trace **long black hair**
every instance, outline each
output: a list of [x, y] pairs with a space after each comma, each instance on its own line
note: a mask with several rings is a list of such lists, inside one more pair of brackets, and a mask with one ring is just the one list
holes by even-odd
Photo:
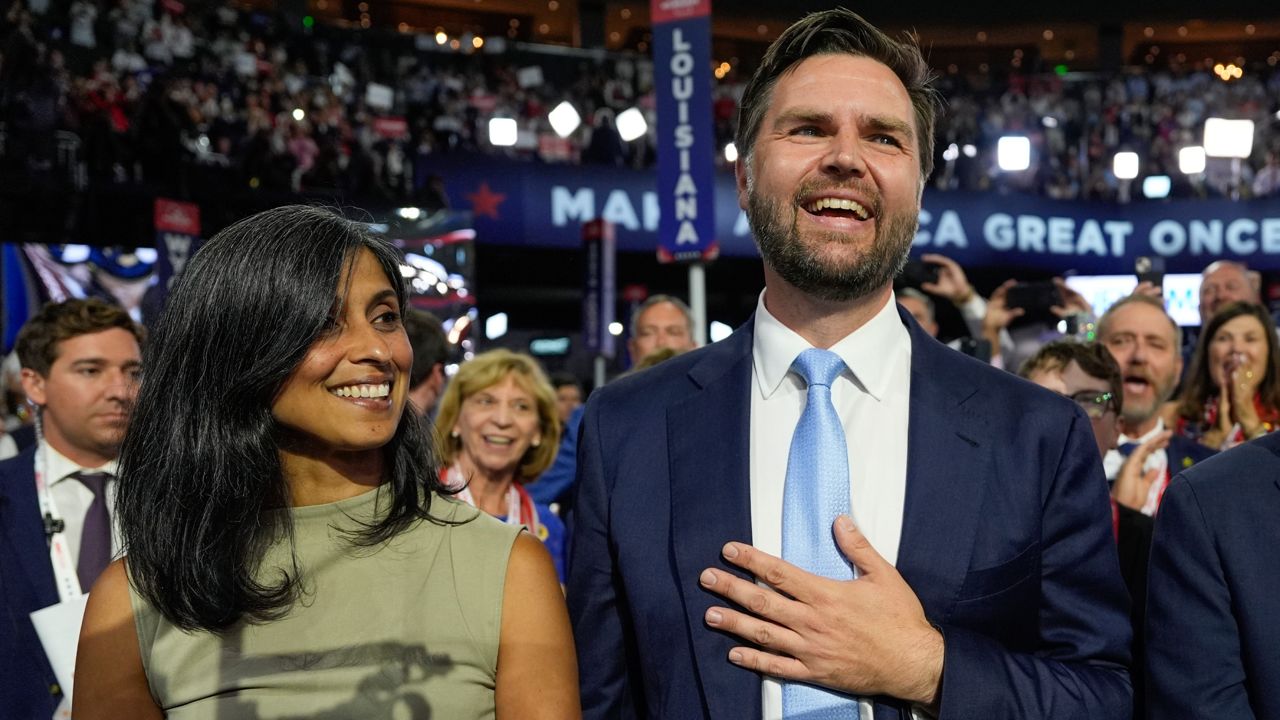
[[[320, 207], [288, 206], [259, 213], [222, 230], [195, 255], [177, 284], [144, 355], [143, 380], [121, 452], [117, 512], [133, 587], [174, 625], [186, 630], [222, 631], [240, 621], [263, 622], [281, 617], [295, 601], [299, 569], [268, 578], [257, 573], [267, 547], [276, 541], [293, 541], [289, 513], [271, 511], [289, 506], [289, 494], [282, 473], [272, 406], [279, 389], [322, 334], [349, 267], [362, 249], [373, 252], [405, 309], [408, 297], [396, 249], [358, 225]], [[442, 491], [434, 447], [416, 413], [407, 409], [384, 452], [390, 509], [382, 519], [351, 536], [353, 543], [369, 546], [383, 542], [420, 520], [429, 518], [431, 493]]]

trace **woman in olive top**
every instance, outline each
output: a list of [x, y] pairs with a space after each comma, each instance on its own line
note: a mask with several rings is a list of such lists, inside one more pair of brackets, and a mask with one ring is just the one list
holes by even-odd
[[221, 231], [197, 254], [178, 283], [144, 357], [144, 379], [122, 453], [117, 512], [127, 557], [113, 564], [93, 588], [81, 634], [73, 705], [76, 718], [462, 718], [578, 718], [576, 667], [567, 616], [550, 558], [536, 539], [448, 497], [425, 429], [405, 407], [412, 355], [400, 318], [408, 298], [394, 247], [326, 210], [294, 206], [263, 212]]

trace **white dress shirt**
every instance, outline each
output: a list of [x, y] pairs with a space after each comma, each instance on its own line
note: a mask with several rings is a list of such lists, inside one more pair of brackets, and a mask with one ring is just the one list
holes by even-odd
[[[1162, 473], [1151, 486], [1147, 499], [1140, 511], [1145, 515], [1154, 516], [1164, 489], [1171, 477], [1168, 468], [1168, 452], [1161, 448], [1151, 452], [1145, 460], [1143, 470], [1146, 472], [1158, 468]], [[1103, 460], [1105, 474], [1108, 481], [1114, 483], [1127, 457], [1117, 449], [1108, 450]], [[1117, 438], [1117, 446], [1127, 443], [1141, 444], [1165, 430], [1163, 419], [1158, 419], [1153, 429], [1141, 436], [1135, 438], [1122, 434]]]
[[[832, 385], [832, 401], [844, 426], [849, 454], [851, 517], [876, 550], [891, 564], [896, 562], [900, 542], [905, 501], [910, 380], [911, 340], [892, 298], [868, 323], [829, 348], [843, 359], [848, 367]], [[812, 345], [768, 313], [761, 293], [754, 321], [753, 361], [750, 427], [750, 490], [753, 545], [770, 554], [781, 557], [783, 492], [790, 444], [807, 397], [805, 382], [789, 368], [797, 356]], [[763, 720], [781, 720], [781, 683], [766, 677], [763, 686]], [[871, 703], [860, 700], [862, 718], [871, 718]]]
[[[107, 508], [112, 521], [112, 556], [116, 556], [120, 550], [120, 539], [115, 520], [114, 505], [118, 467], [117, 461], [113, 460], [98, 468], [86, 468], [75, 463], [43, 441], [37, 455], [44, 453], [48, 463], [46, 470], [50, 479], [50, 493], [57, 510], [64, 522], [64, 530], [74, 565], [78, 562], [81, 539], [85, 518], [94, 497], [93, 492], [77, 479], [68, 476], [78, 472], [108, 472], [112, 477], [105, 485]], [[91, 589], [86, 587], [81, 590], [86, 593]]]

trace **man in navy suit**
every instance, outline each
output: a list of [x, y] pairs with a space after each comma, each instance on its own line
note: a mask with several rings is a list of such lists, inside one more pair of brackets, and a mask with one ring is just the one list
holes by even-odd
[[[29, 613], [59, 603], [61, 596], [49, 548], [55, 532], [66, 538], [78, 589], [87, 593], [101, 567], [91, 567], [88, 554], [95, 551], [103, 566], [115, 549], [109, 522], [97, 525], [102, 531], [97, 548], [90, 548], [93, 526], [88, 517], [110, 508], [113, 480], [95, 487], [107, 496], [100, 499], [79, 477], [105, 472], [114, 475], [115, 461], [136, 390], [142, 332], [123, 310], [96, 300], [75, 300], [45, 305], [20, 331], [17, 342], [25, 394], [38, 408], [44, 439], [15, 457], [0, 463], [0, 649], [0, 704], [5, 718], [48, 720], [63, 697], [32, 623]], [[46, 475], [48, 497], [61, 522], [46, 522], [39, 502], [35, 477], [38, 468]]]
[[[892, 284], [914, 237], [923, 185], [932, 168], [936, 97], [917, 47], [892, 40], [851, 12], [836, 9], [808, 16], [779, 36], [743, 93], [738, 132], [737, 188], [765, 262], [766, 285], [753, 318], [729, 338], [598, 390], [588, 403], [580, 435], [576, 532], [568, 586], [586, 718], [796, 718], [796, 691], [817, 692], [840, 707], [830, 716], [874, 718], [1126, 718], [1130, 711], [1128, 607], [1112, 538], [1107, 491], [1088, 419], [1076, 404], [939, 345], [893, 303]], [[848, 448], [846, 505], [803, 540], [842, 553], [860, 574], [853, 580], [812, 573], [780, 558], [802, 524], [783, 522], [788, 483], [808, 480], [805, 457], [792, 457], [789, 444], [809, 430], [804, 356], [838, 357], [826, 404]]]
[[1146, 638], [1149, 718], [1218, 718], [1280, 720], [1280, 563], [1274, 559], [1280, 540], [1280, 434], [1273, 433], [1198, 464], [1176, 477], [1166, 492], [1156, 522], [1150, 562]]

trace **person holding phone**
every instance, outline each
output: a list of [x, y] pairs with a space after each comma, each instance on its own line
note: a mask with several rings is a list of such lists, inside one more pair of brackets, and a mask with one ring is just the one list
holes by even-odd
[[1014, 370], [1045, 344], [1064, 336], [1057, 327], [1058, 321], [1074, 317], [1091, 317], [1093, 308], [1084, 297], [1069, 287], [1061, 277], [1055, 277], [1050, 280], [1037, 283], [1024, 283], [1011, 279], [996, 288], [987, 302], [985, 315], [982, 322], [981, 336], [993, 345], [991, 365]]

